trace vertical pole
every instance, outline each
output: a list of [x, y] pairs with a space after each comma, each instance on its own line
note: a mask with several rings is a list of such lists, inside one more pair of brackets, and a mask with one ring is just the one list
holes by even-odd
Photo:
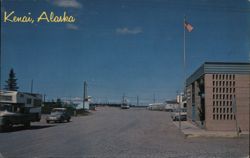
[[[1, 88], [2, 80], [2, 34], [0, 36], [0, 43], [1, 41], [0, 46], [1, 44], [0, 53], [0, 91], [2, 87]], [[0, 25], [0, 32], [2, 33], [2, 25]], [[2, 1], [0, 1], [0, 6], [2, 9]]]
[[179, 96], [179, 102], [178, 106], [179, 116], [179, 130], [181, 130], [181, 103], [182, 103], [180, 94], [178, 94]]
[[183, 92], [185, 97], [186, 93], [186, 29], [185, 28], [186, 16], [184, 16], [184, 23], [183, 28], [184, 26], [183, 31], [184, 35], [183, 44], [184, 45], [183, 48], [183, 53], [184, 51], [183, 56], [183, 69], [184, 73], [183, 71], [184, 75], [184, 92]]
[[153, 103], [157, 102], [156, 101], [155, 92], [153, 95]]
[[84, 81], [84, 86], [83, 99], [83, 108], [84, 110], [84, 105], [87, 98], [87, 83], [88, 82]]
[[31, 89], [30, 93], [33, 93], [33, 78], [31, 81]]
[[43, 106], [45, 106], [46, 98], [46, 94], [44, 94], [43, 97]]
[[139, 106], [139, 96], [137, 96], [137, 106]]
[[122, 100], [122, 104], [125, 104], [125, 94], [123, 92]]
[[236, 133], [238, 137], [239, 135], [239, 130], [237, 118], [237, 112], [236, 99], [234, 95], [233, 96], [232, 100], [233, 102], [233, 107], [232, 107], [235, 117], [235, 121], [236, 125], [235, 123], [236, 129]]

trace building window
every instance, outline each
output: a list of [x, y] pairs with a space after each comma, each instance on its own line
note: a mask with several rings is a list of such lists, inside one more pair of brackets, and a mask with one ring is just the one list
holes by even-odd
[[26, 102], [27, 104], [31, 104], [32, 103], [32, 99], [28, 98]]
[[235, 75], [233, 75], [233, 80], [235, 80]]

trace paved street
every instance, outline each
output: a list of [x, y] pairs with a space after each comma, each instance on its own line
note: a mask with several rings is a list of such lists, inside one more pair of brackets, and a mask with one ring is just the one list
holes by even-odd
[[185, 138], [184, 136], [171, 121], [169, 113], [165, 112], [151, 111], [143, 109], [136, 109], [122, 110], [117, 108], [99, 107], [92, 115], [81, 117], [74, 117], [70, 123], [51, 124], [47, 125], [43, 119], [40, 123], [35, 123], [31, 129], [25, 130], [18, 127], [14, 128], [11, 132], [0, 133], [0, 157], [34, 158], [57, 157], [70, 158], [101, 157], [99, 158], [119, 157], [123, 158], [130, 157], [146, 157], [150, 158], [173, 157], [234, 157], [247, 157], [249, 154], [249, 136], [245, 136], [241, 138]]

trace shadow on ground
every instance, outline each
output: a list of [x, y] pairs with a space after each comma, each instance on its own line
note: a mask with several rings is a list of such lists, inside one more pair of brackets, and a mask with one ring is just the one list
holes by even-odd
[[15, 126], [9, 129], [6, 129], [2, 131], [0, 131], [0, 133], [5, 133], [16, 132], [24, 130], [37, 130], [47, 128], [53, 127], [56, 125], [33, 125], [29, 127], [28, 128], [23, 126]]

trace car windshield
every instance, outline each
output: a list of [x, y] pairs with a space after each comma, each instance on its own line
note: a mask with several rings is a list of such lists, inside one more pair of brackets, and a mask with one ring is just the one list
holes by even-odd
[[52, 111], [51, 114], [52, 115], [56, 115], [64, 113], [62, 112], [64, 111], [60, 111], [58, 110], [59, 111], [54, 110], [56, 111]]

